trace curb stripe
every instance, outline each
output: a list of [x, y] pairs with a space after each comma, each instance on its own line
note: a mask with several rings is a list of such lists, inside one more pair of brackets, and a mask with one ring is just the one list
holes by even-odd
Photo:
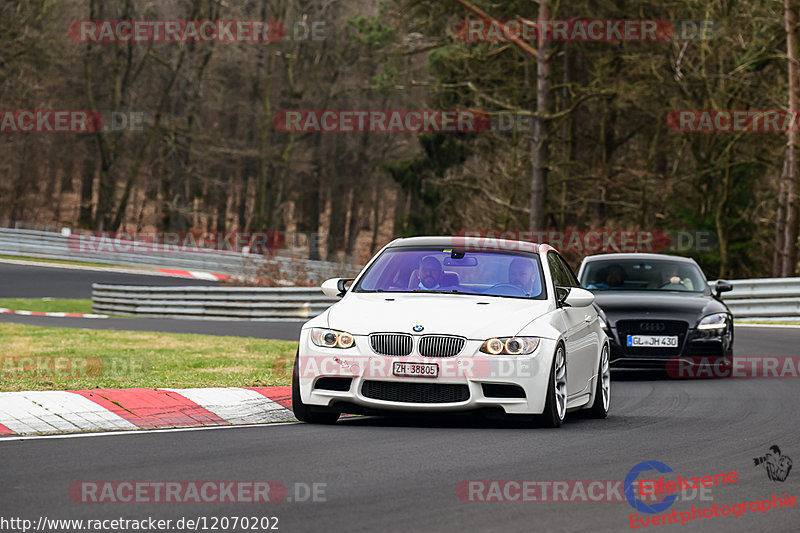
[[156, 389], [133, 388], [135, 389], [105, 389], [73, 391], [91, 400], [137, 426], [145, 429], [179, 427], [188, 427], [208, 425], [228, 425], [227, 421], [175, 392]]
[[225, 274], [202, 272], [196, 271], [180, 270], [159, 268], [158, 272], [172, 276], [207, 280], [212, 281], [218, 281], [228, 279], [231, 277]]
[[22, 310], [13, 310], [5, 308], [0, 308], [0, 314], [13, 314], [27, 316], [39, 316], [56, 317], [85, 318], [96, 319], [109, 318], [108, 315], [98, 314], [85, 314], [77, 313], [55, 312], [42, 312]]
[[282, 387], [244, 387], [247, 389], [252, 390], [268, 398], [286, 408], [291, 410], [291, 386], [286, 386]]
[[11, 432], [21, 434], [60, 431], [58, 432], [91, 431], [106, 429], [137, 429], [135, 426], [84, 397], [65, 391], [26, 391], [17, 393], [6, 393], [2, 396], [5, 413], [2, 417]]
[[150, 429], [192, 428], [208, 426], [246, 425], [295, 421], [291, 409], [291, 387], [223, 387], [172, 389], [168, 388], [100, 389], [65, 391], [38, 391], [0, 392], [0, 436], [42, 434]]
[[67, 431], [80, 431], [79, 427], [43, 407], [26, 393], [10, 393], [0, 393], [0, 414], [5, 425], [14, 432], [22, 434], [47, 432], [47, 433]]
[[167, 389], [178, 393], [232, 424], [247, 424], [294, 420], [294, 416], [279, 404], [255, 391], [243, 388], [193, 388], [189, 389]]

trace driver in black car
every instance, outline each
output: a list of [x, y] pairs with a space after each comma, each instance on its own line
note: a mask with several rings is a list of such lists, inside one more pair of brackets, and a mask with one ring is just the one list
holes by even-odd
[[625, 273], [622, 266], [615, 264], [608, 267], [605, 282], [597, 282], [585, 287], [588, 289], [603, 289], [622, 288], [625, 280]]
[[678, 265], [672, 264], [667, 264], [662, 269], [662, 281], [660, 288], [671, 290], [688, 290], [688, 289], [681, 279]]
[[[522, 258], [516, 258], [509, 264], [509, 271], [508, 275], [509, 283], [521, 289], [528, 296], [534, 295], [535, 286], [535, 268], [532, 261]], [[537, 295], [540, 291], [536, 290]]]

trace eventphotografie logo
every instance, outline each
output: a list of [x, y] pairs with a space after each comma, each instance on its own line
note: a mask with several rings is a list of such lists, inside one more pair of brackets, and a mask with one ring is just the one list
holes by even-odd
[[634, 466], [627, 475], [624, 481], [624, 491], [626, 499], [631, 506], [638, 511], [651, 514], [659, 513], [671, 507], [677, 498], [677, 494], [671, 494], [666, 496], [663, 501], [651, 503], [647, 503], [640, 499], [635, 489], [639, 477], [641, 473], [654, 471], [658, 473], [667, 473], [672, 472], [671, 468], [663, 463], [658, 461], [645, 461]]
[[[638, 463], [630, 470], [625, 479], [624, 488], [627, 501], [635, 510], [648, 514], [656, 514], [669, 509], [677, 499], [685, 500], [685, 497], [679, 498], [685, 491], [694, 491], [708, 489], [715, 486], [738, 483], [738, 473], [732, 472], [722, 473], [692, 477], [683, 476], [679, 474], [673, 479], [661, 475], [656, 478], [640, 478], [641, 475], [647, 472], [655, 472], [659, 474], [668, 474], [673, 472], [672, 468], [660, 461], [650, 460]], [[657, 496], [659, 501], [652, 503], [643, 500], [648, 496]]]
[[766, 470], [768, 478], [773, 481], [784, 482], [787, 478], [792, 468], [792, 460], [787, 456], [781, 454], [780, 448], [776, 445], [772, 445], [764, 456], [753, 458], [754, 464], [757, 467], [761, 466]]

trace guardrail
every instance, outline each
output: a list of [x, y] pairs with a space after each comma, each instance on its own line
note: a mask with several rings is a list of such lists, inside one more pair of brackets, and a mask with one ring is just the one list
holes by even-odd
[[101, 245], [96, 244], [92, 247], [82, 247], [77, 240], [69, 241], [71, 235], [35, 230], [0, 228], [0, 254], [107, 264], [170, 268], [219, 273], [242, 278], [254, 278], [266, 271], [279, 278], [283, 276], [293, 284], [303, 281], [318, 284], [329, 278], [343, 276], [353, 276], [359, 272], [361, 266], [349, 264], [307, 260], [281, 256], [265, 257], [258, 255], [216, 250], [197, 249], [197, 251], [168, 251], [124, 252], [125, 245], [129, 243], [131, 251], [139, 243], [118, 241], [108, 251]]
[[[768, 321], [800, 321], [800, 278], [766, 278], [764, 279], [752, 279], [730, 280], [733, 290], [722, 294], [722, 299], [730, 309], [736, 319], [756, 319]], [[709, 283], [713, 290], [716, 282]]]
[[[150, 317], [222, 319], [277, 320], [297, 320], [308, 319], [321, 313], [338, 300], [324, 296], [318, 287], [257, 288], [253, 287], [157, 287], [95, 284], [92, 288], [92, 309], [96, 313], [131, 315]], [[769, 321], [800, 320], [800, 278], [785, 278], [781, 279], [750, 279], [730, 281], [734, 288], [731, 292], [723, 293], [723, 299], [737, 319], [755, 319]], [[708, 283], [714, 289], [716, 281]]]
[[159, 287], [92, 284], [92, 310], [97, 313], [131, 315], [150, 317], [222, 319], [277, 320], [295, 320], [308, 319], [321, 313], [337, 301], [324, 295], [318, 287], [257, 288], [253, 287]]

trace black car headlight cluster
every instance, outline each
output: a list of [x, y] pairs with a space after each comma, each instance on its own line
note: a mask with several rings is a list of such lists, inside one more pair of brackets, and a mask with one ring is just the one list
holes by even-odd
[[346, 349], [355, 346], [355, 340], [353, 336], [346, 332], [323, 328], [311, 328], [311, 340], [316, 346], [330, 348], [337, 348]]
[[525, 355], [533, 353], [539, 345], [540, 341], [539, 337], [501, 337], [499, 338], [491, 338], [485, 341], [481, 346], [480, 351], [491, 355]]
[[728, 317], [726, 313], [716, 313], [704, 317], [700, 320], [697, 326], [697, 329], [703, 331], [717, 331], [725, 329], [728, 324]]

